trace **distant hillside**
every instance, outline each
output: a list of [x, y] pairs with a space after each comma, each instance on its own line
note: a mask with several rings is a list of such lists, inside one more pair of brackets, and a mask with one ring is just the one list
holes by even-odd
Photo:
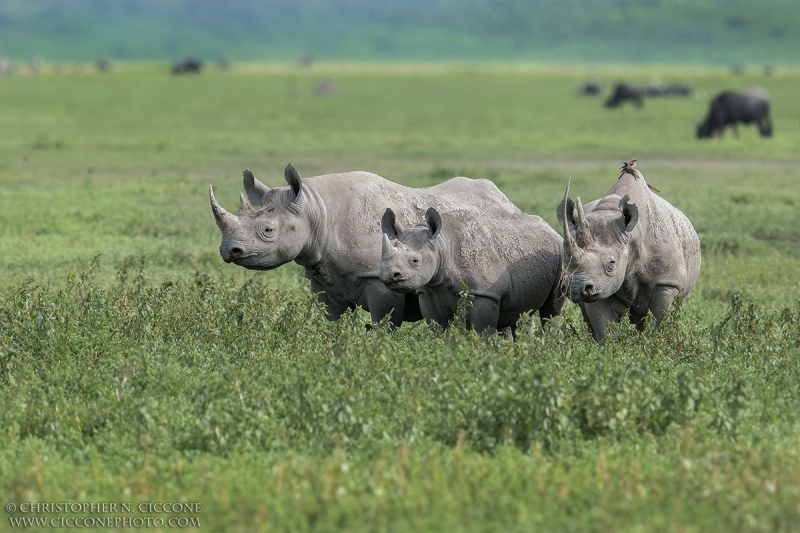
[[209, 59], [224, 55], [234, 60], [291, 60], [307, 54], [321, 60], [479, 60], [583, 62], [615, 62], [800, 64], [800, 5], [794, 0], [463, 0], [1, 0], [0, 5], [0, 56], [23, 61], [40, 54], [47, 61], [89, 61], [105, 55], [114, 59], [169, 60], [191, 55]]

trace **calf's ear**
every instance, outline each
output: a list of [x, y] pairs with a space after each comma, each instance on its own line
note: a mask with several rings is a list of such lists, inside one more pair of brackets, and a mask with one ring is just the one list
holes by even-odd
[[247, 169], [243, 173], [243, 182], [245, 191], [247, 195], [247, 198], [252, 205], [263, 205], [264, 197], [270, 189], [255, 178], [252, 172]]
[[431, 240], [436, 238], [441, 231], [442, 227], [442, 220], [440, 214], [435, 208], [431, 207], [426, 211], [425, 219], [428, 226], [429, 237]]
[[300, 177], [298, 173], [291, 163], [289, 163], [284, 172], [286, 182], [289, 184], [294, 197], [293, 202], [297, 202], [302, 192], [302, 182]]
[[395, 214], [391, 208], [387, 208], [382, 218], [381, 223], [382, 231], [391, 239], [398, 239], [398, 234], [402, 232], [404, 228], [397, 222]]
[[620, 201], [620, 208], [622, 215], [620, 221], [623, 231], [628, 232], [632, 231], [638, 222], [639, 215], [638, 208], [635, 204], [630, 202], [629, 195], [626, 194]]

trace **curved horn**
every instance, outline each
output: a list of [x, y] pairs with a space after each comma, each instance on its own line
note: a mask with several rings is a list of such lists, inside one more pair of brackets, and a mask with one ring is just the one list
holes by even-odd
[[572, 236], [569, 229], [569, 220], [567, 211], [567, 207], [569, 203], [569, 197], [568, 195], [571, 182], [571, 178], [570, 178], [567, 185], [563, 202], [564, 209], [562, 227], [564, 231], [564, 249], [567, 259], [579, 256], [582, 252]]
[[249, 203], [245, 197], [244, 193], [240, 193], [240, 200], [238, 216], [241, 217], [243, 213], [254, 210]]
[[393, 246], [390, 241], [389, 236], [385, 233], [383, 233], [382, 246], [382, 258], [390, 258], [396, 253]]
[[576, 237], [577, 243], [581, 248], [585, 248], [589, 246], [593, 243], [593, 239], [589, 227], [588, 221], [585, 214], [580, 198], [577, 198], [577, 204], [576, 208], [577, 212]]
[[220, 230], [224, 235], [234, 230], [238, 225], [238, 218], [228, 212], [217, 202], [213, 193], [213, 186], [210, 186], [209, 191], [211, 205], [217, 225]]

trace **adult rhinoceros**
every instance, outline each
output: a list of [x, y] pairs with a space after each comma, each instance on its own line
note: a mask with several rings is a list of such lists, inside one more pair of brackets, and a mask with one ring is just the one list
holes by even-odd
[[379, 278], [392, 290], [403, 293], [417, 293], [423, 317], [446, 327], [455, 314], [463, 287], [469, 288], [474, 299], [467, 311], [468, 323], [478, 332], [509, 328], [512, 336], [521, 313], [538, 311], [542, 321], [560, 313], [566, 300], [561, 293], [562, 242], [558, 234], [540, 217], [520, 212], [501, 217], [460, 210], [440, 214], [435, 208], [428, 208], [425, 217], [425, 224], [407, 228], [397, 222], [394, 212], [387, 208], [382, 220], [384, 234]]
[[700, 243], [695, 230], [685, 215], [665, 200], [654, 194], [633, 162], [624, 164], [622, 175], [604, 197], [582, 207], [579, 197], [575, 205], [568, 195], [569, 187], [557, 211], [558, 219], [564, 229], [564, 252], [565, 278], [562, 285], [565, 294], [580, 305], [584, 318], [589, 324], [598, 343], [602, 341], [609, 321], [618, 322], [624, 313], [628, 310], [630, 319], [642, 331], [647, 313], [652, 312], [658, 324], [676, 296], [687, 297], [696, 283], [701, 262]]
[[270, 188], [258, 181], [249, 170], [244, 170], [244, 188], [248, 196], [240, 195], [239, 216], [231, 215], [219, 205], [210, 189], [211, 206], [222, 237], [220, 253], [224, 261], [255, 270], [270, 270], [293, 260], [305, 268], [305, 274], [311, 281], [311, 290], [324, 305], [328, 319], [336, 320], [347, 310], [360, 306], [369, 312], [374, 322], [390, 314], [393, 325], [422, 318], [416, 294], [402, 295], [387, 289], [377, 277], [381, 256], [381, 216], [387, 207], [392, 207], [406, 225], [422, 217], [425, 208], [432, 205], [445, 212], [455, 209], [471, 209], [481, 213], [502, 215], [520, 212], [491, 181], [457, 177], [432, 187], [417, 189], [399, 185], [369, 172], [348, 172], [301, 179], [291, 163], [284, 171], [287, 187]]

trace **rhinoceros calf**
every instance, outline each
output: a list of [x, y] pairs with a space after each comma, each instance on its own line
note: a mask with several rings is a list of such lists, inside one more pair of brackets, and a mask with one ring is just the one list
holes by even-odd
[[459, 294], [466, 285], [475, 297], [467, 311], [469, 323], [480, 333], [486, 330], [510, 328], [512, 333], [522, 312], [538, 310], [542, 321], [560, 313], [565, 301], [560, 289], [562, 245], [561, 237], [540, 217], [519, 212], [501, 216], [462, 210], [441, 213], [430, 207], [425, 214], [425, 224], [406, 229], [397, 220], [393, 210], [387, 209], [382, 219], [383, 238], [380, 280], [393, 291], [417, 294], [423, 317], [446, 327], [455, 314], [459, 301]]
[[[219, 205], [210, 187], [210, 201], [222, 238], [220, 253], [224, 260], [249, 269], [268, 270], [293, 261], [305, 267], [305, 274], [311, 281], [311, 290], [325, 306], [327, 318], [337, 320], [345, 310], [360, 306], [369, 312], [374, 322], [390, 314], [393, 325], [422, 318], [415, 294], [402, 295], [389, 290], [378, 279], [382, 233], [379, 219], [387, 206], [394, 206], [403, 221], [419, 220], [427, 206], [434, 205], [444, 211], [468, 207], [477, 211], [502, 215], [520, 212], [492, 182], [458, 177], [432, 187], [417, 189], [405, 187], [368, 172], [352, 172], [326, 175], [302, 179], [290, 163], [284, 173], [288, 186], [271, 189], [256, 179], [250, 171], [244, 171], [244, 187], [248, 197], [240, 195], [239, 216], [231, 215]], [[261, 206], [256, 210], [250, 204]]]
[[602, 341], [609, 322], [618, 322], [626, 311], [639, 330], [643, 330], [645, 317], [652, 312], [658, 324], [676, 296], [687, 297], [697, 281], [701, 260], [700, 243], [692, 224], [682, 212], [652, 192], [640, 172], [625, 165], [619, 179], [603, 198], [582, 206], [579, 197], [576, 205], [568, 196], [569, 184], [564, 199], [558, 207], [557, 216], [564, 230], [564, 253], [565, 275], [563, 291], [573, 302], [577, 302], [598, 343]]

